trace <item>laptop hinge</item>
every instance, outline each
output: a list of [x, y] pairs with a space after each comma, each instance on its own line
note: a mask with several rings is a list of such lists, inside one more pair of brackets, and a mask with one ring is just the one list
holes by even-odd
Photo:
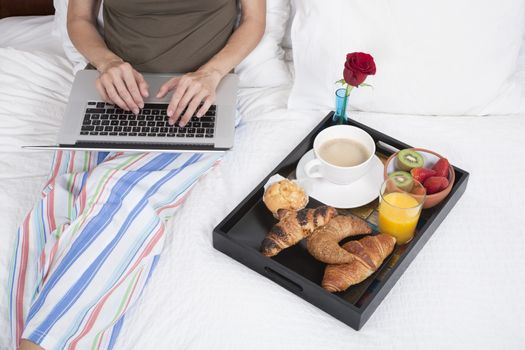
[[177, 149], [188, 151], [194, 150], [195, 151], [211, 151], [228, 150], [226, 149], [218, 148], [213, 144], [191, 144], [169, 143], [147, 143], [137, 142], [133, 143], [109, 142], [77, 141], [74, 145], [60, 145], [62, 146], [76, 148], [105, 149], [111, 148], [120, 149], [127, 149], [134, 150], [132, 149], [159, 150], [179, 150]]

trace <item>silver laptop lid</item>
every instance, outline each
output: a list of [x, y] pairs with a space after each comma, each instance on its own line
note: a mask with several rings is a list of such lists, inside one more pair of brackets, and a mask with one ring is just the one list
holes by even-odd
[[[208, 138], [152, 137], [144, 136], [94, 135], [81, 133], [86, 108], [94, 107], [87, 104], [93, 101], [102, 101], [95, 87], [95, 82], [99, 74], [96, 70], [84, 70], [77, 73], [74, 81], [66, 111], [57, 139], [58, 144], [66, 148], [73, 147], [85, 149], [116, 149], [141, 150], [145, 149], [174, 150], [178, 149], [195, 151], [217, 149], [230, 149], [233, 145], [236, 108], [236, 99], [238, 84], [238, 77], [234, 74], [229, 74], [223, 78], [217, 89], [216, 100], [216, 115], [215, 132], [212, 138]], [[163, 83], [175, 75], [165, 74], [146, 74], [143, 75], [150, 87], [150, 98], [145, 99], [145, 104], [169, 103], [171, 93], [161, 99], [154, 98]]]

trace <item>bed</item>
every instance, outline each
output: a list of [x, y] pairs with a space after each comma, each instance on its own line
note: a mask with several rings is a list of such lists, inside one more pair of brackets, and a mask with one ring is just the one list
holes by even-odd
[[[355, 112], [353, 118], [411, 144], [435, 150], [448, 156], [457, 165], [471, 172], [469, 187], [462, 198], [361, 331], [357, 332], [284, 289], [212, 248], [212, 229], [326, 114], [327, 110], [287, 110], [290, 83], [276, 87], [240, 89], [239, 106], [243, 119], [237, 130], [234, 150], [228, 153], [221, 164], [200, 181], [170, 223], [170, 233], [156, 271], [138, 304], [129, 312], [116, 345], [116, 349], [349, 349], [446, 349], [519, 349], [524, 342], [525, 312], [525, 265], [522, 258], [525, 247], [524, 230], [521, 216], [525, 207], [525, 148], [521, 146], [525, 131], [525, 115], [504, 115], [481, 117], [426, 116]], [[49, 36], [52, 16], [4, 18], [0, 22], [0, 224], [0, 284], [6, 287], [8, 262], [17, 225], [38, 196], [50, 166], [52, 153], [21, 150], [20, 145], [53, 142], [63, 114], [73, 76], [73, 65], [66, 58], [57, 39]], [[8, 334], [6, 291], [0, 288], [0, 335]], [[6, 337], [0, 336], [0, 349], [9, 349]]]

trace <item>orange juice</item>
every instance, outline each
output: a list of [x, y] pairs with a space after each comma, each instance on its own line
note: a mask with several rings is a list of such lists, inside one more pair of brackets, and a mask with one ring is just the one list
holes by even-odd
[[378, 211], [379, 211], [379, 228], [380, 232], [392, 235], [396, 238], [398, 244], [402, 244], [406, 243], [412, 239], [414, 234], [421, 210], [421, 206], [418, 201], [407, 193], [397, 192], [393, 192], [385, 195], [381, 201]]

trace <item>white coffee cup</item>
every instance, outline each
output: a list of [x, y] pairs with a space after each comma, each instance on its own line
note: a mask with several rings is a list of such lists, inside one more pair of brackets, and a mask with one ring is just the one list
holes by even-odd
[[[375, 142], [371, 136], [362, 129], [348, 125], [335, 125], [327, 128], [320, 132], [315, 138], [313, 147], [316, 158], [308, 162], [305, 166], [305, 172], [308, 177], [315, 178], [323, 178], [333, 183], [343, 185], [349, 184], [357, 180], [367, 173], [376, 150]], [[341, 166], [335, 165], [322, 158], [319, 151], [322, 145], [327, 142], [336, 139], [349, 139], [362, 145], [366, 149], [368, 157], [365, 161], [353, 166]]]

